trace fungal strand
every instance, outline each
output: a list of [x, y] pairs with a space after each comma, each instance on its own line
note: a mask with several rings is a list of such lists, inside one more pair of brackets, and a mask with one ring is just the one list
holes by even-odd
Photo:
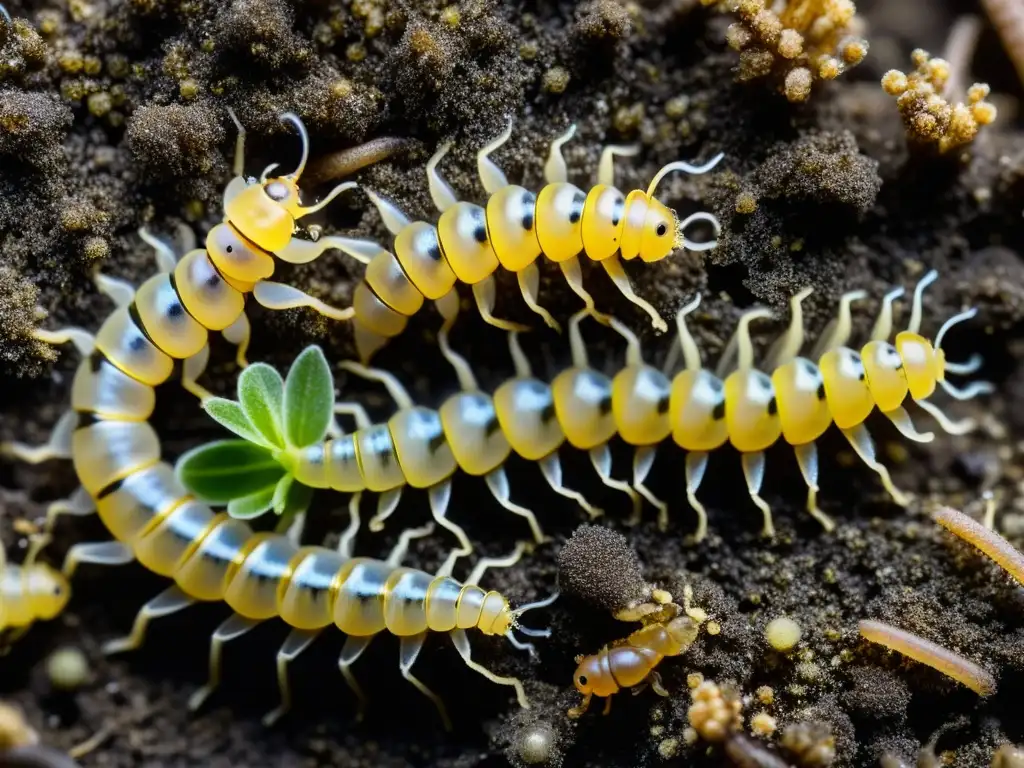
[[933, 514], [933, 518], [942, 526], [957, 536], [971, 544], [1005, 570], [1022, 585], [1024, 585], [1024, 555], [1016, 549], [1004, 538], [996, 532], [987, 528], [961, 512], [949, 507], [943, 507]]
[[987, 671], [978, 665], [939, 645], [919, 636], [884, 623], [872, 620], [863, 620], [858, 623], [861, 636], [870, 641], [884, 646], [931, 667], [956, 680], [982, 696], [988, 696], [995, 692], [997, 685], [995, 678]]

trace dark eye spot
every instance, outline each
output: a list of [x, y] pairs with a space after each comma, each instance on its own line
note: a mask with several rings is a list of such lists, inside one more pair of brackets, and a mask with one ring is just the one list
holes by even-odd
[[269, 184], [265, 187], [265, 191], [270, 198], [276, 201], [282, 201], [287, 199], [291, 193], [285, 184], [278, 182], [274, 182]]
[[229, 245], [225, 248], [225, 251], [228, 253], [232, 253], [233, 251], [233, 246]]
[[587, 677], [583, 675], [579, 676], [578, 681], [580, 685], [586, 685], [587, 683]]
[[53, 588], [53, 596], [57, 596], [61, 595], [62, 591], [61, 587], [58, 585]]
[[661, 223], [657, 226], [656, 233], [659, 237], [665, 235], [667, 231], [667, 226], [665, 223]]

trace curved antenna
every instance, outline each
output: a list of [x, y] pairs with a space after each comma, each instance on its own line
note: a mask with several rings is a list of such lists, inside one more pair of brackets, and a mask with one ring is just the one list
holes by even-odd
[[309, 146], [310, 144], [308, 132], [301, 119], [295, 113], [289, 112], [279, 115], [279, 121], [291, 124], [298, 131], [302, 144], [302, 154], [299, 165], [295, 171], [285, 177], [297, 182], [305, 169], [309, 155]]
[[651, 197], [660, 181], [667, 175], [672, 172], [678, 170], [694, 175], [701, 175], [713, 169], [724, 157], [724, 153], [719, 153], [704, 165], [698, 166], [692, 165], [684, 161], [677, 161], [670, 163], [659, 170], [655, 175], [649, 185], [646, 193], [648, 197]]
[[971, 308], [948, 319], [941, 327], [936, 337], [934, 345], [936, 349], [941, 349], [942, 343], [946, 334], [952, 327], [961, 322], [971, 319], [977, 315], [977, 308]]
[[[721, 233], [721, 226], [717, 217], [708, 212], [698, 212], [689, 216], [677, 224], [677, 247], [681, 246], [685, 249], [696, 252], [709, 250], [716, 247]], [[713, 227], [714, 236], [712, 240], [701, 242], [688, 240], [685, 235], [685, 228], [697, 221], [703, 221], [708, 223]]]
[[529, 611], [546, 607], [554, 603], [559, 598], [560, 593], [556, 591], [551, 595], [545, 599], [525, 604], [512, 611], [513, 618], [517, 619], [525, 613]]
[[977, 396], [985, 394], [990, 394], [995, 391], [995, 387], [991, 382], [983, 381], [976, 381], [971, 383], [962, 389], [954, 386], [944, 379], [939, 381], [940, 386], [952, 397], [958, 400], [970, 400]]
[[277, 163], [272, 163], [265, 168], [262, 172], [259, 178], [260, 184], [265, 184], [269, 175], [280, 165]]
[[923, 293], [925, 288], [938, 279], [938, 272], [933, 268], [918, 282], [913, 295], [912, 313], [907, 330], [912, 333], [919, 333], [923, 309]]
[[530, 643], [525, 643], [514, 636], [510, 629], [505, 636], [513, 647], [528, 652], [531, 657], [536, 657], [537, 653], [534, 645]]

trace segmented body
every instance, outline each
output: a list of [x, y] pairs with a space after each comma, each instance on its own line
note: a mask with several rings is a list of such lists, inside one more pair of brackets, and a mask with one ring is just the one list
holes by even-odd
[[577, 718], [586, 712], [593, 696], [607, 698], [604, 714], [610, 712], [611, 697], [622, 689], [648, 685], [662, 697], [669, 694], [662, 686], [656, 668], [664, 658], [684, 654], [698, 637], [699, 625], [687, 615], [679, 615], [662, 622], [649, 624], [637, 630], [621, 641], [603, 648], [596, 654], [577, 658], [577, 667], [574, 677], [574, 685], [584, 697], [582, 704], [568, 711], [570, 718]]
[[[348, 669], [372, 637], [383, 632], [402, 637], [401, 672], [435, 702], [448, 725], [442, 701], [409, 673], [428, 632], [448, 632], [467, 665], [498, 683], [515, 686], [520, 703], [528, 706], [520, 681], [492, 674], [472, 661], [464, 629], [508, 636], [517, 647], [526, 647], [510, 635], [518, 615], [500, 594], [452, 579], [446, 570], [435, 576], [399, 565], [411, 537], [426, 535], [426, 530], [405, 531], [388, 561], [351, 557], [350, 547], [357, 525], [351, 526], [338, 551], [298, 545], [286, 536], [255, 532], [245, 523], [213, 510], [190, 495], [161, 456], [160, 440], [147, 421], [155, 406], [154, 388], [171, 377], [174, 359], [186, 359], [185, 384], [202, 397], [208, 395], [194, 382], [206, 359], [207, 330], [226, 330], [243, 319], [243, 294], [251, 290], [266, 306], [311, 306], [326, 313], [329, 308], [287, 286], [262, 280], [274, 271], [272, 253], [291, 257], [332, 246], [291, 238], [295, 218], [314, 209], [300, 209], [295, 181], [297, 173], [267, 182], [235, 178], [225, 196], [226, 222], [210, 230], [206, 250], [191, 250], [175, 265], [168, 248], [153, 240], [162, 271], [138, 288], [100, 276], [98, 285], [120, 305], [94, 337], [79, 329], [40, 334], [50, 340], [73, 340], [85, 355], [73, 379], [71, 410], [60, 420], [47, 446], [35, 448], [15, 443], [1, 446], [3, 452], [34, 463], [51, 458], [71, 458], [82, 487], [71, 499], [53, 504], [48, 515], [97, 513], [116, 541], [75, 545], [68, 554], [63, 572], [69, 577], [79, 563], [121, 564], [137, 560], [146, 568], [176, 583], [142, 608], [130, 636], [107, 646], [110, 653], [140, 646], [150, 620], [200, 601], [224, 601], [236, 612], [213, 635], [210, 684], [192, 702], [197, 707], [219, 680], [220, 646], [268, 618], [279, 617], [294, 629], [277, 657], [282, 706], [267, 716], [273, 722], [291, 704], [285, 667], [322, 629], [333, 624], [349, 636], [339, 663], [349, 685], [363, 697]], [[45, 566], [36, 565], [23, 580], [14, 566], [3, 573], [0, 624], [18, 625], [50, 610], [38, 587], [66, 584], [61, 575], [47, 580]], [[521, 552], [513, 559], [480, 561], [469, 581], [476, 581], [488, 567], [512, 564]]]
[[0, 634], [7, 633], [2, 646], [7, 647], [38, 620], [49, 620], [61, 613], [70, 597], [70, 590], [66, 578], [46, 564], [35, 560], [43, 540], [36, 540], [22, 564], [7, 563], [2, 549], [0, 549]]
[[681, 231], [693, 221], [704, 220], [718, 230], [717, 220], [708, 213], [695, 214], [680, 224], [674, 213], [652, 196], [659, 180], [672, 169], [704, 174], [721, 159], [721, 155], [700, 168], [680, 162], [662, 168], [648, 189], [622, 193], [614, 187], [612, 156], [637, 154], [637, 147], [607, 147], [602, 157], [598, 183], [587, 192], [569, 183], [560, 147], [573, 136], [574, 127], [553, 142], [545, 171], [547, 184], [537, 193], [508, 182], [501, 170], [487, 157], [511, 136], [511, 122], [507, 130], [478, 153], [479, 174], [489, 198], [483, 205], [458, 200], [435, 168], [451, 145], [444, 145], [426, 166], [432, 197], [442, 215], [436, 224], [410, 220], [391, 203], [369, 193], [395, 238], [392, 252], [378, 247], [375, 253], [369, 245], [348, 251], [358, 258], [370, 256], [366, 276], [354, 293], [356, 340], [364, 362], [385, 342], [403, 331], [409, 318], [420, 310], [426, 300], [435, 300], [445, 317], [451, 317], [458, 311], [455, 283], [471, 284], [479, 310], [487, 321], [506, 330], [521, 326], [493, 317], [495, 287], [492, 276], [499, 267], [517, 274], [524, 300], [553, 327], [559, 327], [550, 314], [537, 303], [539, 276], [535, 263], [541, 255], [560, 266], [571, 288], [594, 310], [594, 301], [582, 286], [579, 255], [601, 263], [624, 295], [647, 312], [658, 329], [667, 327], [657, 311], [634, 293], [619, 260], [659, 261], [680, 247], [702, 250], [715, 246], [715, 241], [696, 243], [685, 239]]
[[447, 399], [437, 411], [415, 405], [390, 374], [345, 362], [341, 367], [387, 384], [400, 408], [386, 423], [371, 425], [364, 415], [359, 430], [298, 452], [291, 458], [297, 479], [311, 486], [349, 492], [367, 490], [382, 492], [376, 525], [393, 510], [403, 485], [430, 489], [435, 518], [458, 534], [465, 549], [470, 546], [460, 528], [443, 518], [451, 476], [457, 469], [484, 477], [501, 504], [528, 518], [538, 539], [542, 535], [533, 513], [508, 502], [508, 483], [502, 467], [512, 452], [539, 463], [554, 489], [574, 498], [595, 514], [595, 509], [578, 494], [563, 487], [557, 452], [564, 443], [588, 452], [603, 481], [640, 499], [628, 485], [610, 479], [609, 443], [615, 435], [636, 448], [634, 487], [661, 510], [663, 525], [666, 505], [643, 486], [659, 444], [670, 439], [687, 452], [687, 495], [700, 517], [696, 539], [706, 532], [705, 512], [695, 496], [710, 452], [728, 443], [741, 453], [750, 496], [764, 513], [764, 532], [769, 536], [774, 530], [769, 507], [759, 495], [764, 466], [764, 451], [781, 439], [793, 446], [809, 488], [808, 509], [828, 528], [833, 524], [817, 507], [817, 459], [813, 443], [834, 423], [901, 504], [906, 502], [874, 455], [874, 446], [863, 423], [877, 407], [909, 438], [928, 442], [933, 436], [916, 432], [903, 405], [910, 399], [923, 407], [949, 432], [960, 433], [974, 426], [972, 421], [953, 423], [928, 399], [940, 384], [955, 397], [970, 397], [990, 388], [980, 381], [961, 391], [945, 382], [945, 372], [971, 373], [980, 363], [948, 364], [939, 344], [949, 326], [974, 314], [958, 314], [940, 333], [935, 345], [920, 334], [921, 291], [936, 276], [932, 273], [918, 285], [910, 328], [888, 343], [892, 322], [892, 303], [901, 291], [889, 293], [871, 340], [859, 350], [846, 346], [851, 327], [849, 304], [862, 294], [848, 294], [841, 303], [840, 317], [809, 358], [798, 355], [803, 338], [800, 304], [809, 290], [793, 298], [793, 324], [771, 353], [764, 369], [754, 367], [749, 321], [769, 314], [764, 309], [746, 313], [717, 371], [705, 370], [684, 319], [697, 305], [696, 300], [678, 314], [678, 324], [687, 368], [671, 376], [672, 358], [664, 371], [644, 363], [637, 337], [613, 319], [613, 327], [629, 341], [627, 365], [611, 377], [590, 366], [578, 325], [586, 310], [572, 319], [570, 334], [574, 364], [548, 383], [534, 377], [513, 333], [509, 339], [518, 374], [489, 395], [480, 390], [466, 361], [449, 349], [445, 327], [440, 337], [442, 351], [459, 373], [463, 391]]

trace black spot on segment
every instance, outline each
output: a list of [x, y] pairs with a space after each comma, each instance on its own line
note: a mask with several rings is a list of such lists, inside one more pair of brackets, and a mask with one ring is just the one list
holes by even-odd
[[778, 414], [777, 397], [772, 397], [768, 404], [767, 408], [767, 412], [769, 416], [774, 416]]
[[106, 360], [105, 356], [101, 351], [94, 349], [87, 359], [90, 371], [94, 374], [98, 373], [102, 365]]
[[479, 224], [474, 231], [474, 237], [478, 243], [483, 244], [487, 243], [487, 233], [486, 228], [483, 224]]
[[618, 226], [622, 218], [624, 207], [624, 198], [618, 196], [613, 206], [613, 210], [611, 220], [612, 226]]
[[725, 402], [726, 401], [722, 400], [717, 403], [712, 411], [712, 419], [716, 421], [723, 419], [725, 416]]
[[523, 212], [522, 219], [522, 228], [528, 231], [533, 229], [534, 223], [536, 196], [529, 191], [525, 191], [522, 197], [521, 203]]
[[669, 393], [666, 393], [660, 397], [657, 402], [657, 413], [660, 415], [667, 413], [669, 411], [670, 403], [670, 397]]
[[442, 252], [437, 238], [436, 231], [432, 231], [432, 236], [430, 240], [426, 245], [425, 250], [426, 255], [436, 262], [440, 262], [442, 259]]
[[819, 400], [824, 400], [826, 397], [826, 393], [825, 388], [823, 380], [819, 385], [816, 391], [816, 395]]
[[574, 196], [572, 200], [569, 216], [569, 221], [574, 224], [580, 221], [582, 217], [586, 198], [582, 193], [578, 192]]
[[[176, 281], [175, 273], [171, 272], [169, 276], [170, 284], [178, 300], [179, 305], [187, 312], [191, 315], [191, 313], [185, 305], [183, 301], [180, 293], [177, 288]], [[195, 319], [194, 315], [192, 319]]]
[[226, 253], [233, 253], [233, 247], [232, 245], [228, 245], [225, 249]]
[[144, 340], [148, 340], [155, 347], [160, 348], [155, 343], [143, 324], [136, 302], [134, 300], [129, 307], [128, 312], [133, 323], [143, 338], [135, 337], [129, 341], [130, 348], [134, 351], [139, 351], [145, 348]]
[[101, 489], [99, 491], [96, 495], [96, 500], [99, 501], [116, 492], [120, 489], [126, 478], [121, 478], [110, 483]]

